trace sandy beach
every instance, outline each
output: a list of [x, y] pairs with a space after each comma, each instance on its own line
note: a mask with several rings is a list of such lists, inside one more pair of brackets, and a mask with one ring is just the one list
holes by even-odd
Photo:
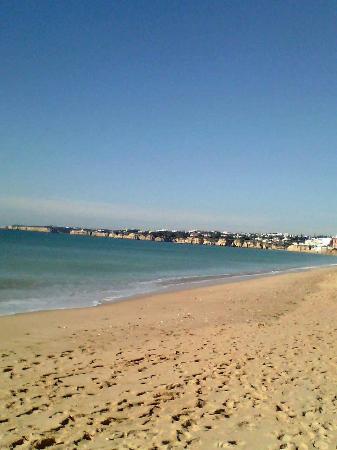
[[329, 268], [199, 288], [186, 291], [156, 295], [93, 308], [32, 313], [0, 318], [0, 449], [82, 448], [87, 449], [196, 449], [229, 448], [256, 450], [293, 449], [336, 449], [337, 435], [336, 343], [337, 339], [337, 270]]

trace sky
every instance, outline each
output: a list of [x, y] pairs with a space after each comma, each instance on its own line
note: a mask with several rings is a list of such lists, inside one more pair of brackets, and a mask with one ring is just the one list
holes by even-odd
[[337, 10], [335, 1], [326, 0], [280, 1], [239, 0], [227, 1], [111, 1], [33, 1], [1, 0], [0, 29], [0, 225], [15, 223], [69, 225], [116, 228], [123, 227], [187, 229], [194, 228], [239, 231], [278, 231], [337, 234]]

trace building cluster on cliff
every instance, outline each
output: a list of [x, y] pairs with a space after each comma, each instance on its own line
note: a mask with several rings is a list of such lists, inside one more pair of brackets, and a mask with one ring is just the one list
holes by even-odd
[[286, 233], [236, 233], [213, 231], [206, 231], [196, 230], [186, 231], [168, 230], [144, 231], [137, 229], [122, 229], [118, 230], [102, 229], [95, 229], [71, 227], [41, 226], [12, 225], [4, 228], [11, 230], [30, 231], [52, 233], [66, 233], [72, 235], [88, 236], [97, 237], [119, 239], [127, 239], [143, 241], [166, 242], [170, 242], [178, 244], [183, 244], [217, 246], [264, 249], [283, 250], [314, 253], [337, 254], [337, 237], [322, 236], [316, 237], [297, 235], [293, 235]]

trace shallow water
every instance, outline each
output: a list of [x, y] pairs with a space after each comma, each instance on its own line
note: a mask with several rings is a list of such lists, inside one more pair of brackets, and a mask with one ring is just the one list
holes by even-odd
[[301, 254], [279, 251], [184, 245], [92, 237], [10, 231], [0, 231], [0, 315], [29, 311], [90, 306], [135, 295], [164, 290], [173, 286], [191, 285], [220, 278], [224, 279], [240, 275], [250, 275], [326, 265], [337, 264], [337, 257], [317, 255]]

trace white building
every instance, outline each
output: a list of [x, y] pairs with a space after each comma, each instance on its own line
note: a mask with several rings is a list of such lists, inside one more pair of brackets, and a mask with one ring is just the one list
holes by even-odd
[[330, 246], [332, 242], [332, 238], [330, 237], [326, 237], [324, 238], [313, 238], [305, 240], [305, 242], [304, 244], [308, 246], [320, 248], [324, 247], [328, 247]]

